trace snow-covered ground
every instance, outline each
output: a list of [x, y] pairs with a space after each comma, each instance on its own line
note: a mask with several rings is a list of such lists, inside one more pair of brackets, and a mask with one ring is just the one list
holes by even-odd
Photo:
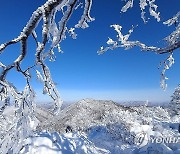
[[67, 133], [59, 135], [57, 132], [51, 133], [46, 132], [43, 132], [39, 133], [34, 135], [34, 136], [27, 139], [24, 144], [25, 145], [23, 149], [22, 149], [20, 153], [23, 154], [67, 154], [73, 154], [75, 153], [80, 154], [93, 153], [91, 154], [109, 153], [109, 151], [101, 148], [95, 147], [93, 143], [92, 143], [86, 138], [84, 136], [77, 133]]
[[[155, 154], [159, 153], [166, 154], [180, 154], [180, 116], [173, 113], [172, 114], [170, 108], [154, 106], [149, 107], [145, 105], [137, 106], [123, 106], [111, 101], [101, 101], [90, 99], [86, 99], [64, 108], [63, 111], [57, 116], [55, 116], [50, 112], [42, 108], [36, 108], [36, 115], [39, 120], [39, 124], [34, 134], [23, 142], [23, 147], [20, 151], [21, 154], [29, 153], [30, 154], [48, 154], [52, 153], [65, 154], [84, 154], [88, 153], [93, 154], [109, 153], [116, 154], [134, 154], [139, 153], [144, 154], [148, 153]], [[5, 111], [3, 115], [0, 119], [0, 127], [1, 139], [0, 143], [2, 144], [3, 138], [10, 128], [13, 123], [14, 116], [13, 115], [15, 109], [12, 107], [8, 107]]]

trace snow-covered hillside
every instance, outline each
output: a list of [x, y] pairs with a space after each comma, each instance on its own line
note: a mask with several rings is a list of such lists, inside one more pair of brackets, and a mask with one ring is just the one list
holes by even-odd
[[[180, 154], [180, 116], [172, 114], [171, 113], [169, 108], [142, 106], [123, 106], [112, 101], [102, 101], [90, 99], [84, 99], [63, 109], [60, 115], [54, 116], [49, 110], [37, 107], [36, 111], [36, 115], [39, 121], [39, 124], [33, 136], [24, 141], [24, 147], [21, 151], [21, 153], [43, 153], [41, 154], [50, 153], [78, 153], [76, 154], [85, 153], [99, 154], [104, 153], [121, 154], [150, 153], [154, 154], [159, 153], [168, 154], [175, 153]], [[11, 120], [13, 119], [12, 112], [14, 110], [11, 106], [4, 114], [4, 117], [10, 122], [6, 123], [7, 122], [1, 118], [1, 135], [6, 133], [12, 124]]]

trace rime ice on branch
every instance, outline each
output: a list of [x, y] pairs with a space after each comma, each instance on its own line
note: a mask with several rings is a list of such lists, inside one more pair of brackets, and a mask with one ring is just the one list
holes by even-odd
[[[157, 10], [158, 6], [154, 3], [156, 1], [154, 0], [138, 0], [140, 1], [139, 4], [141, 11], [141, 17], [143, 20], [145, 24], [147, 21], [145, 18], [145, 13], [146, 13], [145, 11], [146, 7], [150, 6], [149, 7], [149, 14], [155, 18], [159, 23], [160, 19], [160, 12], [157, 12]], [[133, 7], [134, 1], [135, 0], [128, 0], [128, 2], [122, 7], [121, 12], [126, 12], [128, 9]]]
[[[31, 76], [30, 71], [36, 71], [37, 78], [40, 79], [44, 86], [43, 91], [44, 94], [48, 94], [54, 102], [54, 113], [58, 115], [62, 102], [62, 101], [58, 91], [51, 77], [51, 74], [49, 69], [45, 62], [49, 57], [49, 60], [55, 60], [54, 52], [54, 48], [58, 48], [59, 51], [61, 51], [60, 47], [60, 43], [66, 38], [67, 32], [74, 38], [76, 38], [76, 35], [74, 31], [77, 28], [84, 28], [88, 27], [88, 23], [94, 20], [90, 15], [92, 0], [82, 0], [82, 2], [78, 0], [49, 0], [35, 11], [34, 11], [30, 19], [25, 26], [19, 36], [7, 42], [0, 45], [0, 54], [6, 51], [5, 49], [9, 46], [18, 43], [21, 45], [20, 54], [10, 65], [6, 65], [0, 62], [0, 66], [2, 70], [0, 74], [0, 98], [4, 105], [0, 109], [0, 115], [2, 115], [4, 110], [8, 105], [11, 97], [11, 102], [14, 102], [16, 109], [16, 119], [15, 125], [8, 129], [8, 133], [4, 136], [0, 142], [0, 149], [3, 149], [3, 153], [11, 152], [15, 153], [19, 153], [19, 151], [22, 147], [21, 146], [22, 141], [29, 136], [32, 132], [34, 126], [31, 121], [35, 122], [36, 120], [34, 113], [35, 106], [34, 103], [35, 93], [31, 85], [30, 80]], [[22, 68], [22, 62], [26, 57], [28, 51], [27, 48], [27, 42], [30, 36], [33, 36], [37, 46], [35, 51], [34, 64], [30, 66], [24, 70]], [[7, 74], [14, 69], [20, 73], [26, 80], [26, 85], [23, 91], [19, 91], [15, 86], [6, 79]], [[74, 10], [78, 8], [78, 6], [83, 4], [84, 1], [84, 10], [80, 19], [77, 24], [72, 27], [67, 27], [67, 24]], [[42, 19], [43, 24], [42, 29], [42, 38], [38, 38], [36, 32], [36, 28]], [[62, 15], [60, 21], [57, 21], [56, 16], [60, 11]], [[45, 49], [50, 41], [50, 48], [46, 52]], [[41, 42], [37, 41], [41, 39]]]
[[[129, 38], [132, 33], [134, 29], [134, 26], [129, 30], [127, 34], [123, 35], [122, 30], [122, 26], [117, 24], [110, 25], [112, 26], [117, 33], [118, 34], [116, 39], [114, 41], [112, 38], [108, 38], [108, 41], [106, 42], [108, 46], [106, 47], [101, 46], [100, 50], [98, 52], [99, 55], [104, 53], [109, 50], [113, 50], [120, 47], [126, 49], [126, 50], [134, 47], [137, 46], [143, 51], [147, 51], [154, 52], [158, 54], [163, 54], [167, 53], [169, 54], [167, 58], [160, 64], [163, 68], [161, 74], [161, 79], [160, 83], [161, 87], [165, 90], [167, 86], [166, 81], [168, 79], [165, 75], [166, 70], [168, 70], [174, 63], [174, 59], [172, 56], [174, 51], [180, 47], [180, 39], [179, 41], [180, 35], [180, 21], [179, 23], [180, 17], [180, 13], [179, 11], [176, 15], [164, 22], [162, 23], [165, 25], [170, 26], [175, 25], [175, 30], [168, 36], [164, 39], [167, 43], [167, 46], [166, 46], [162, 48], [154, 46], [148, 46], [145, 44], [137, 40], [133, 41], [129, 40]], [[157, 10], [158, 6], [154, 4], [155, 0], [140, 0], [140, 4], [139, 2], [141, 12], [142, 10], [141, 17], [145, 23], [147, 22], [145, 18], [145, 13], [144, 11], [147, 6], [149, 6], [149, 10], [150, 16], [153, 16], [159, 23], [160, 21], [160, 14]], [[129, 0], [121, 10], [121, 12], [126, 12], [128, 9], [133, 7], [133, 0]]]

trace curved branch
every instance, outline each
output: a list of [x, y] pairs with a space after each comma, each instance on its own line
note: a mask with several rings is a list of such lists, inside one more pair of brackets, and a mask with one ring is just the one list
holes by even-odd
[[15, 44], [22, 40], [23, 35], [21, 35], [16, 38], [10, 41], [0, 45], [0, 54], [3, 52], [6, 47], [10, 45]]
[[[25, 138], [31, 135], [32, 127], [28, 121], [35, 119], [33, 106], [35, 94], [30, 84], [30, 77], [31, 79], [30, 70], [32, 67], [37, 73], [38, 71], [37, 77], [40, 76], [44, 84], [44, 89], [49, 96], [53, 99], [54, 103], [54, 113], [59, 113], [62, 102], [61, 98], [57, 89], [51, 77], [50, 71], [48, 67], [45, 63], [44, 53], [43, 53], [48, 42], [48, 37], [52, 35], [53, 39], [50, 43], [51, 53], [53, 53], [53, 49], [56, 47], [60, 48], [59, 43], [65, 38], [67, 27], [67, 23], [71, 16], [74, 10], [75, 5], [78, 0], [48, 0], [47, 2], [33, 12], [31, 17], [26, 25], [18, 37], [6, 43], [0, 45], [0, 55], [9, 46], [20, 42], [21, 47], [21, 51], [17, 58], [9, 65], [5, 65], [0, 62], [0, 67], [2, 68], [2, 72], [0, 74], [0, 98], [4, 105], [2, 109], [3, 110], [7, 107], [8, 98], [12, 98], [17, 109], [15, 112], [16, 118], [16, 122], [8, 134], [14, 140], [8, 140], [7, 138], [3, 138], [0, 142], [0, 146], [6, 147], [2, 153], [8, 153], [9, 149], [13, 149], [15, 153], [19, 153], [19, 147], [16, 146], [21, 144]], [[35, 60], [34, 65], [24, 70], [21, 68], [23, 60], [26, 58], [27, 52], [27, 42], [30, 35], [34, 38], [37, 46], [35, 56]], [[15, 86], [6, 80], [6, 76], [9, 71], [14, 68], [26, 78], [26, 85], [23, 91], [18, 91]], [[84, 24], [88, 22], [92, 21], [89, 14], [91, 8], [92, 0], [85, 0], [85, 5], [83, 14], [80, 20]], [[42, 35], [42, 39], [41, 43], [39, 43], [35, 31], [36, 27], [41, 19], [43, 22]], [[67, 6], [67, 10], [63, 14], [61, 19], [59, 23], [59, 29], [57, 28], [55, 18], [57, 12], [62, 10], [63, 6]], [[40, 72], [33, 67], [41, 66], [44, 77], [41, 76]], [[51, 58], [52, 54], [48, 54], [47, 56]], [[0, 115], [4, 111], [0, 111]], [[80, 27], [83, 28], [83, 26]]]
[[169, 53], [179, 48], [180, 48], [180, 41], [179, 41], [177, 42], [176, 42], [173, 44], [164, 48], [161, 48], [157, 50], [158, 55], [159, 54], [162, 54]]

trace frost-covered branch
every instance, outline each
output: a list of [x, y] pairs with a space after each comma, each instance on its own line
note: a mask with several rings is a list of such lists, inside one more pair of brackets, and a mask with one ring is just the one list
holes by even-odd
[[[146, 7], [150, 6], [149, 7], [149, 14], [155, 18], [159, 23], [160, 19], [160, 12], [157, 11], [158, 6], [155, 4], [155, 0], [138, 0], [140, 1], [139, 4], [141, 11], [141, 18], [143, 19], [144, 23], [148, 23], [147, 22], [145, 15], [146, 12], [145, 11]], [[121, 12], [123, 12], [123, 13], [127, 11], [128, 11], [128, 9], [133, 7], [134, 1], [135, 0], [128, 0], [124, 6], [122, 7]]]
[[[148, 46], [145, 44], [139, 41], [133, 41], [129, 40], [129, 38], [132, 33], [134, 29], [134, 27], [133, 27], [129, 30], [127, 34], [124, 35], [122, 32], [122, 26], [117, 24], [111, 25], [117, 33], [118, 34], [116, 40], [111, 39], [113, 38], [108, 38], [108, 41], [106, 42], [108, 46], [107, 47], [103, 47], [103, 45], [98, 52], [99, 55], [104, 53], [109, 50], [113, 50], [117, 48], [123, 48], [127, 50], [136, 46], [139, 47], [142, 51], [146, 51], [154, 52], [158, 54], [162, 54], [169, 53], [169, 55], [168, 57], [161, 65], [163, 64], [163, 69], [161, 73], [161, 87], [165, 90], [167, 86], [166, 82], [164, 82], [168, 79], [165, 75], [166, 70], [167, 70], [174, 64], [174, 60], [172, 56], [172, 53], [177, 49], [179, 49], [180, 45], [180, 39], [179, 41], [180, 33], [180, 25], [179, 21], [180, 13], [179, 11], [175, 16], [168, 20], [162, 23], [169, 26], [170, 26], [174, 24], [176, 25], [176, 29], [168, 36], [163, 40], [166, 40], [168, 45], [164, 47]], [[126, 5], [124, 7], [126, 8], [123, 8], [124, 12], [132, 5], [133, 5], [133, 1], [128, 1]]]
[[[54, 52], [54, 48], [58, 48], [59, 51], [61, 51], [60, 47], [60, 43], [66, 38], [66, 33], [70, 32], [70, 34], [74, 39], [76, 35], [74, 31], [77, 28], [84, 28], [88, 27], [87, 21], [88, 23], [94, 20], [90, 17], [90, 13], [92, 2], [92, 0], [84, 0], [84, 9], [82, 15], [76, 25], [74, 25], [68, 32], [68, 28], [67, 24], [74, 10], [78, 8], [78, 6], [83, 4], [80, 0], [47, 0], [47, 2], [38, 8], [33, 12], [31, 17], [22, 31], [18, 37], [0, 45], [0, 54], [3, 54], [8, 46], [19, 43], [21, 47], [19, 56], [10, 64], [5, 64], [0, 62], [1, 71], [0, 76], [0, 98], [3, 104], [0, 108], [0, 115], [2, 115], [4, 111], [9, 104], [9, 102], [14, 102], [16, 109], [16, 120], [14, 124], [8, 131], [7, 135], [3, 137], [0, 143], [0, 149], [4, 149], [3, 153], [11, 152], [14, 153], [19, 153], [21, 146], [22, 141], [30, 135], [32, 131], [35, 126], [32, 126], [32, 122], [35, 123], [36, 119], [34, 112], [35, 103], [34, 100], [36, 95], [31, 84], [30, 78], [33, 76], [29, 73], [32, 71], [36, 71], [37, 78], [43, 83], [44, 87], [42, 91], [50, 96], [54, 102], [54, 113], [58, 115], [62, 102], [62, 101], [58, 91], [52, 79], [50, 71], [46, 63], [47, 59], [51, 60], [55, 60]], [[25, 78], [26, 84], [23, 91], [19, 91], [15, 86], [6, 79], [7, 75], [13, 68], [18, 72]], [[34, 39], [37, 46], [36, 48], [34, 60], [32, 65], [28, 67], [23, 70], [22, 63], [27, 58], [26, 56], [28, 52], [27, 45], [28, 40], [31, 35]], [[42, 29], [42, 39], [39, 38], [36, 33], [36, 28], [42, 19], [43, 24]], [[57, 13], [61, 13], [61, 18], [58, 22], [56, 18]], [[49, 46], [50, 48], [45, 51]], [[65, 7], [66, 11], [63, 11]]]
[[[49, 76], [51, 76], [47, 66], [45, 64], [45, 59], [53, 55], [53, 49], [57, 47], [60, 48], [59, 44], [62, 40], [66, 38], [67, 24], [67, 23], [71, 16], [71, 15], [76, 7], [77, 10], [77, 0], [71, 0], [73, 1], [65, 0], [48, 0], [45, 4], [40, 7], [35, 11], [33, 13], [30, 19], [25, 26], [19, 36], [12, 40], [7, 42], [0, 45], [0, 53], [2, 54], [8, 46], [18, 43], [22, 44], [21, 45], [21, 52], [17, 59], [9, 65], [5, 65], [1, 63], [2, 71], [0, 75], [0, 79], [2, 83], [5, 79], [7, 74], [11, 69], [16, 68], [16, 70], [22, 73], [26, 77], [25, 73], [21, 69], [21, 62], [25, 59], [27, 52], [27, 48], [26, 46], [28, 38], [32, 35], [35, 40], [37, 45], [36, 54], [36, 60], [35, 64], [36, 66], [40, 66], [42, 67], [42, 71], [44, 75], [44, 79], [45, 87], [48, 89], [46, 81], [52, 77]], [[90, 16], [90, 11], [92, 3], [92, 0], [85, 0], [84, 12], [79, 21], [75, 26], [75, 27], [70, 30], [71, 34], [75, 34], [74, 33], [75, 28], [84, 28], [88, 27], [86, 23], [94, 20]], [[43, 20], [42, 37], [42, 43], [38, 42], [38, 38], [35, 32], [36, 26], [38, 26], [39, 20]], [[51, 41], [51, 47], [48, 53], [49, 54], [43, 52], [48, 41], [48, 40]], [[61, 14], [63, 14], [61, 19], [58, 23], [58, 27], [56, 23], [57, 22], [55, 17], [56, 17], [57, 12], [64, 12]], [[64, 7], [68, 7], [67, 8], [65, 12], [62, 11]], [[50, 85], [53, 87], [55, 86]], [[51, 91], [55, 91], [55, 88], [54, 90]], [[47, 94], [51, 95], [50, 93]], [[79, 3], [82, 4], [82, 2]], [[3, 85], [2, 88], [3, 90]]]
[[168, 57], [167, 56], [167, 60], [166, 58], [163, 62], [160, 63], [160, 68], [162, 65], [163, 68], [161, 72], [161, 76], [160, 85], [163, 90], [166, 90], [167, 86], [166, 81], [167, 80], [169, 79], [167, 78], [165, 72], [166, 74], [166, 71], [170, 69], [174, 63], [173, 53], [170, 53]]
[[146, 51], [150, 51], [159, 52], [157, 51], [161, 49], [153, 46], [148, 46], [143, 43], [142, 43], [139, 41], [130, 41], [129, 38], [132, 33], [134, 29], [134, 27], [131, 28], [126, 35], [123, 35], [122, 32], [122, 26], [118, 25], [114, 24], [116, 25], [111, 25], [118, 34], [117, 36], [117, 40], [115, 40], [115, 41], [111, 38], [110, 37], [106, 43], [110, 46], [104, 47], [102, 46], [98, 52], [98, 54], [102, 54], [109, 50], [113, 50], [117, 48], [121, 48], [120, 47], [127, 49], [126, 50], [134, 47], [137, 46], [141, 48], [141, 50]]

